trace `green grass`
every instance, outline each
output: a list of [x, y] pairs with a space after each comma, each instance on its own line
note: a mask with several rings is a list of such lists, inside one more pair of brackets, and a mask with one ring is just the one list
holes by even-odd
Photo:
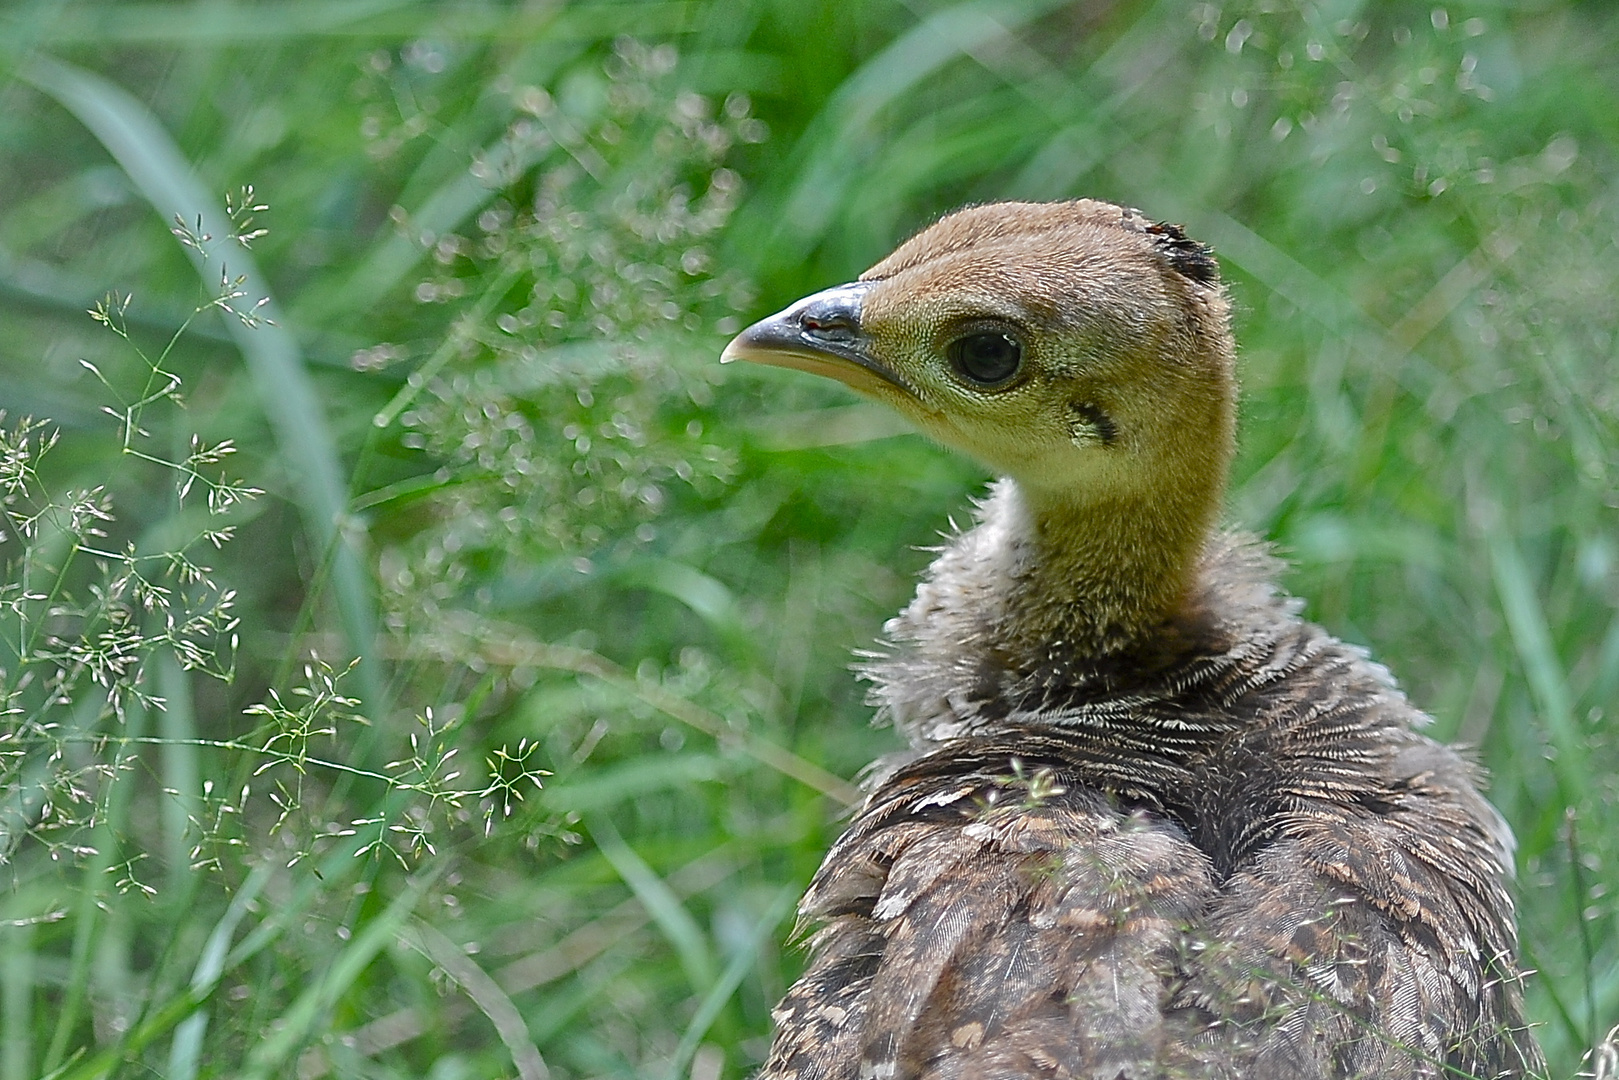
[[[1091, 195], [1135, 204], [1215, 245], [1236, 301], [1246, 398], [1231, 521], [1275, 538], [1312, 616], [1387, 662], [1446, 739], [1474, 745], [1518, 838], [1520, 912], [1533, 1016], [1560, 1079], [1619, 1021], [1618, 838], [1619, 514], [1619, 189], [1619, 20], [1606, 4], [1327, 2], [842, 3], [765, 0], [571, 4], [221, 3], [16, 3], [0, 14], [0, 409], [61, 433], [46, 455], [7, 436], [0, 637], [0, 936], [0, 1080], [40, 1076], [747, 1076], [767, 1048], [769, 1008], [799, 968], [786, 908], [835, 834], [848, 779], [893, 738], [872, 728], [847, 663], [908, 596], [929, 544], [986, 478], [827, 385], [713, 362], [734, 326], [812, 290], [851, 278], [916, 228], [964, 201]], [[134, 294], [114, 334], [85, 315], [107, 293]], [[246, 184], [271, 208], [248, 227], [225, 212]], [[264, 494], [211, 514], [207, 496], [234, 479]], [[223, 276], [239, 312], [271, 297], [256, 327], [213, 307]]]

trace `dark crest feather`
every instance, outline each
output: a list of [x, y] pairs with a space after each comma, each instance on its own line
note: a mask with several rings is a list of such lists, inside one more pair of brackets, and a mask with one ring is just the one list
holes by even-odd
[[1134, 208], [1126, 208], [1123, 213], [1120, 223], [1126, 228], [1146, 234], [1171, 268], [1189, 279], [1205, 285], [1216, 285], [1219, 280], [1219, 267], [1212, 248], [1188, 237], [1183, 226], [1175, 223], [1153, 221]]
[[1158, 248], [1163, 254], [1172, 268], [1187, 277], [1202, 284], [1213, 285], [1219, 281], [1219, 269], [1212, 248], [1188, 237], [1181, 225], [1168, 223], [1153, 223], [1144, 230], [1156, 239]]

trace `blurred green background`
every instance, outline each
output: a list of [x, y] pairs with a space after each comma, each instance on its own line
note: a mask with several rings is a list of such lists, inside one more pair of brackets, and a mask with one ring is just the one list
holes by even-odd
[[853, 277], [915, 229], [962, 202], [1095, 196], [1133, 204], [1215, 246], [1236, 303], [1245, 406], [1230, 522], [1276, 540], [1310, 615], [1387, 663], [1445, 738], [1473, 745], [1519, 841], [1519, 899], [1531, 1008], [1557, 1077], [1570, 1077], [1619, 1016], [1615, 709], [1619, 707], [1619, 318], [1619, 13], [1607, 2], [872, 0], [466, 3], [342, 0], [171, 4], [13, 0], [0, 9], [0, 551], [0, 1077], [744, 1077], [763, 1060], [771, 1006], [799, 968], [789, 908], [836, 832], [850, 777], [895, 739], [873, 728], [848, 662], [907, 598], [938, 534], [988, 479], [829, 383], [714, 363], [729, 333], [803, 294]]

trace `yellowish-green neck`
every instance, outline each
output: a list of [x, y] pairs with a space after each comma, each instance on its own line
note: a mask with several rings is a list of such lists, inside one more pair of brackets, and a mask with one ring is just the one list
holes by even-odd
[[1026, 663], [1114, 654], [1157, 635], [1185, 609], [1193, 590], [1200, 557], [1218, 515], [1225, 472], [1222, 464], [1209, 474], [1167, 490], [1058, 493], [1020, 488], [1008, 539], [1020, 548], [1004, 610], [1003, 642]]

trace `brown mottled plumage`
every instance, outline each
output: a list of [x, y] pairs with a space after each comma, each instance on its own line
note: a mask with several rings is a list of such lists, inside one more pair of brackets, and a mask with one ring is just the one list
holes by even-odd
[[908, 242], [856, 282], [811, 297], [742, 333], [726, 356], [826, 373], [898, 409], [925, 432], [1002, 472], [974, 527], [944, 548], [910, 606], [887, 626], [888, 649], [865, 664], [874, 702], [914, 748], [875, 767], [865, 805], [823, 863], [801, 905], [813, 960], [776, 1011], [778, 1031], [761, 1080], [1020, 1078], [1292, 1078], [1523, 1077], [1544, 1071], [1522, 1017], [1509, 878], [1512, 838], [1460, 756], [1415, 732], [1426, 722], [1379, 665], [1306, 621], [1272, 583], [1276, 567], [1256, 542], [1215, 530], [1234, 438], [1235, 386], [1227, 303], [1212, 255], [1180, 232], [1108, 203], [1079, 202], [980, 206], [951, 215]]

